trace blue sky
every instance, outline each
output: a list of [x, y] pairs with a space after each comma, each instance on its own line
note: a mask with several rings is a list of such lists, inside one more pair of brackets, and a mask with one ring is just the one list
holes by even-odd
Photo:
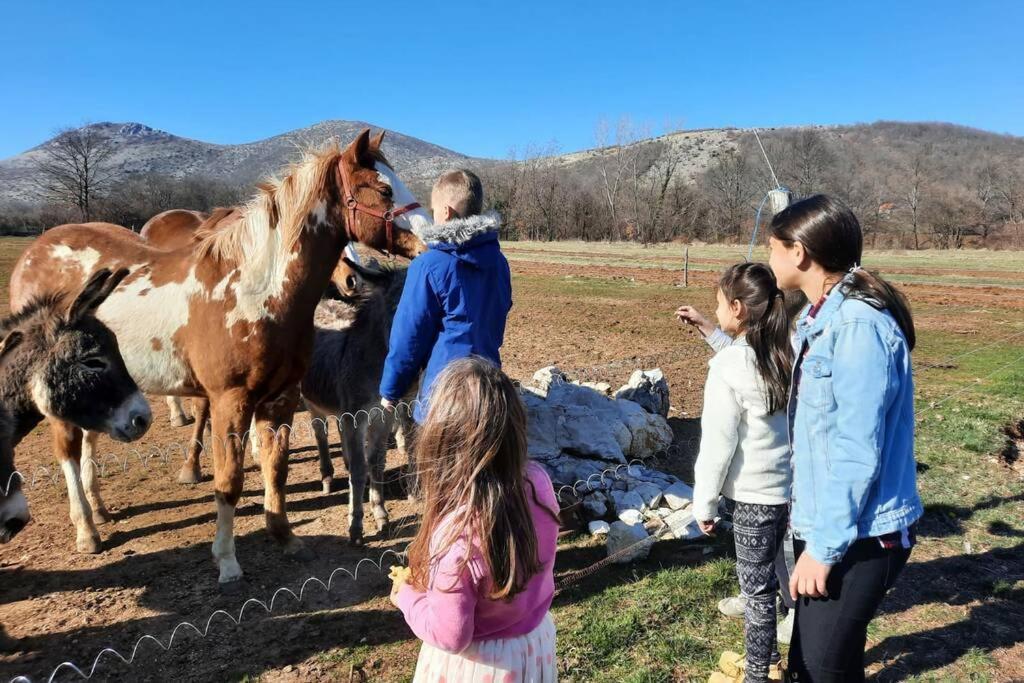
[[0, 159], [42, 142], [58, 127], [92, 121], [137, 121], [181, 135], [223, 144], [251, 141], [331, 118], [367, 121], [473, 155], [504, 157], [509, 149], [555, 142], [565, 151], [593, 146], [597, 121], [625, 116], [658, 132], [665, 126], [704, 127], [850, 123], [882, 119], [947, 121], [1024, 136], [1024, 52], [1021, 48], [1024, 2], [945, 2], [669, 2], [452, 1], [448, 2], [193, 2], [0, 0], [0, 97]]

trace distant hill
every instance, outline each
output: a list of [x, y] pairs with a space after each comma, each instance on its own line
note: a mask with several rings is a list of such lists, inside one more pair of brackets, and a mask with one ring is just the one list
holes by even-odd
[[[538, 239], [704, 239], [714, 241], [740, 239], [752, 229], [754, 208], [774, 182], [751, 129], [726, 128], [682, 131], [564, 154], [534, 154], [516, 161], [475, 158], [398, 132], [388, 131], [383, 151], [422, 202], [427, 202], [430, 184], [442, 170], [458, 165], [481, 172], [490, 203], [506, 214], [508, 235]], [[945, 123], [878, 122], [869, 124], [758, 129], [779, 181], [799, 196], [820, 192], [836, 195], [852, 206], [873, 238], [892, 245], [962, 245], [977, 237], [984, 245], [1024, 244], [1024, 139]], [[211, 208], [207, 204], [238, 201], [255, 181], [281, 168], [303, 148], [337, 138], [345, 143], [371, 124], [334, 119], [252, 143], [221, 145], [185, 138], [138, 123], [97, 123], [90, 126], [112, 141], [116, 150], [111, 162], [122, 186], [109, 199], [129, 198], [130, 208], [107, 203], [105, 218], [134, 227], [161, 208], [145, 201], [147, 178], [159, 177], [234, 188], [227, 195], [192, 199], [185, 193], [171, 203], [188, 208]], [[0, 162], [0, 227], [29, 232], [75, 217], [73, 213], [55, 213], [40, 200], [31, 174], [50, 141]]]
[[[353, 139], [361, 129], [373, 126], [360, 122], [331, 120], [255, 142], [233, 145], [219, 145], [177, 136], [139, 123], [97, 123], [89, 126], [111, 139], [117, 150], [110, 161], [122, 176], [156, 174], [178, 178], [189, 176], [207, 177], [238, 184], [250, 184], [279, 169], [295, 157], [298, 150], [311, 144], [318, 145], [333, 137], [346, 141]], [[390, 131], [385, 139], [384, 152], [399, 172], [411, 181], [432, 178], [445, 168], [466, 163], [467, 156], [418, 139]], [[30, 175], [41, 152], [52, 140], [11, 158], [0, 160], [0, 203], [15, 201], [34, 203], [38, 198]]]

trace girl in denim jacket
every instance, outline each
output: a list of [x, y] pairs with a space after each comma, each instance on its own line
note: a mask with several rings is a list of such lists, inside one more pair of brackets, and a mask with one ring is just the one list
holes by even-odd
[[788, 666], [794, 681], [863, 681], [866, 628], [910, 556], [914, 525], [923, 512], [917, 490], [914, 454], [914, 395], [910, 353], [916, 343], [913, 323], [907, 300], [885, 280], [860, 268], [863, 242], [860, 225], [851, 210], [835, 199], [820, 194], [796, 203], [774, 216], [769, 234], [770, 264], [782, 289], [801, 289], [812, 303], [797, 322], [794, 338], [795, 359], [789, 405], [790, 438], [793, 452], [793, 483], [791, 519], [796, 563], [788, 586], [798, 608]]

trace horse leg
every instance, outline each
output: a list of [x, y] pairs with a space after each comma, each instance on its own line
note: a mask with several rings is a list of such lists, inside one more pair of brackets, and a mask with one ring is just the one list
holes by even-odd
[[169, 412], [169, 418], [173, 427], [182, 427], [193, 423], [194, 419], [185, 411], [181, 398], [176, 396], [165, 397]]
[[369, 489], [369, 501], [381, 536], [386, 536], [388, 527], [389, 517], [384, 502], [384, 480], [388, 440], [394, 428], [394, 418], [385, 411], [380, 420], [375, 420], [372, 415], [367, 429], [366, 448], [366, 455], [368, 464], [370, 484]]
[[210, 405], [209, 400], [202, 398], [195, 398], [193, 404], [196, 414], [192, 437], [185, 460], [179, 473], [177, 481], [183, 484], [198, 484], [201, 478], [200, 455], [203, 449], [203, 441], [210, 416]]
[[252, 400], [246, 391], [238, 389], [210, 398], [215, 499], [217, 508], [217, 529], [211, 552], [219, 570], [219, 583], [223, 589], [230, 592], [243, 574], [236, 557], [233, 527], [236, 507], [243, 489], [244, 475], [245, 430], [250, 423], [253, 411]]
[[93, 522], [91, 510], [88, 504], [81, 477], [80, 465], [83, 435], [80, 429], [68, 423], [53, 418], [51, 424], [54, 442], [54, 450], [61, 465], [68, 489], [70, 519], [76, 528], [76, 548], [79, 553], [95, 554], [100, 552], [101, 546], [99, 534]]
[[363, 500], [366, 483], [366, 457], [364, 448], [366, 431], [365, 426], [360, 424], [353, 418], [351, 426], [344, 421], [340, 424], [343, 448], [343, 454], [349, 473], [349, 540], [352, 545], [363, 545]]
[[100, 524], [111, 522], [111, 517], [105, 506], [100, 494], [99, 480], [95, 457], [96, 446], [100, 433], [85, 431], [82, 444], [80, 469], [82, 481], [87, 499], [91, 507], [94, 520]]
[[318, 411], [311, 405], [307, 404], [312, 423], [312, 428], [316, 442], [318, 452], [323, 494], [330, 494], [333, 481], [334, 471], [329, 445], [328, 417]]
[[288, 460], [291, 423], [298, 401], [297, 390], [288, 390], [274, 400], [257, 405], [255, 417], [257, 434], [261, 443], [261, 467], [264, 479], [264, 502], [266, 527], [272, 538], [283, 546], [286, 555], [306, 559], [311, 555], [306, 549], [301, 539], [293, 534], [287, 518], [285, 490], [288, 472]]

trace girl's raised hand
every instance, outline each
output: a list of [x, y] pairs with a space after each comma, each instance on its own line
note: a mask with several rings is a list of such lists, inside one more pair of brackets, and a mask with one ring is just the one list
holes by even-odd
[[714, 330], [714, 325], [702, 314], [696, 308], [686, 305], [682, 305], [676, 310], [674, 315], [683, 323], [696, 327], [701, 333], [705, 337], [711, 334]]

